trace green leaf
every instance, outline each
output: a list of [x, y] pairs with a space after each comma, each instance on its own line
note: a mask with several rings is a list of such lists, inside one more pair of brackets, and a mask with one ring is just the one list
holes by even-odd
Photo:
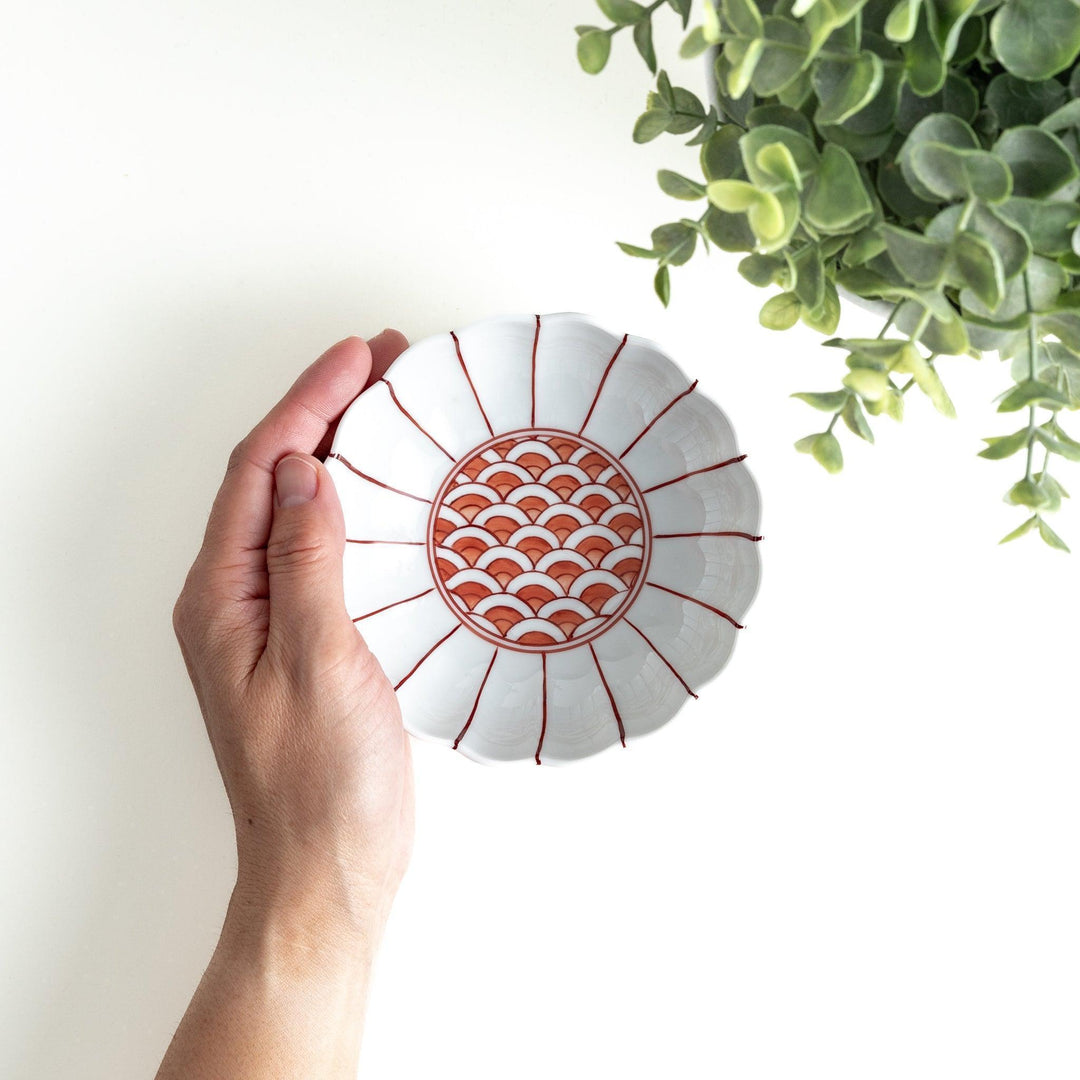
[[811, 243], [806, 245], [790, 256], [795, 275], [793, 290], [804, 308], [815, 310], [824, 300], [825, 274], [819, 250], [816, 244]]
[[939, 202], [938, 197], [921, 183], [911, 166], [911, 157], [916, 147], [927, 142], [940, 143], [954, 148], [975, 150], [981, 148], [978, 139], [970, 125], [950, 114], [936, 114], [923, 119], [912, 129], [897, 155], [897, 159], [907, 185], [918, 198], [930, 203]]
[[854, 433], [868, 442], [874, 443], [874, 436], [860, 404], [855, 397], [849, 397], [843, 408], [842, 417], [847, 427]]
[[1033, 433], [1036, 440], [1052, 453], [1065, 457], [1070, 460], [1080, 460], [1080, 455], [1076, 454], [1075, 447], [1061, 441], [1045, 426], [1034, 429]]
[[[1035, 82], [1019, 78], [1006, 71], [992, 79], [985, 93], [985, 102], [988, 108], [992, 109], [1002, 130], [1023, 125], [1039, 124], [1053, 114], [1065, 102], [1066, 90], [1057, 80], [1051, 79]], [[1057, 130], [1051, 126], [1047, 130]]]
[[884, 29], [886, 37], [890, 40], [899, 43], [905, 43], [911, 40], [915, 33], [920, 9], [921, 0], [899, 0], [887, 18]]
[[843, 385], [867, 401], [877, 401], [884, 397], [890, 387], [889, 375], [885, 372], [868, 368], [855, 368], [847, 373], [843, 379]]
[[651, 19], [645, 18], [634, 25], [633, 38], [637, 50], [651, 72], [655, 74], [657, 70], [657, 60], [653, 43]]
[[779, 256], [754, 253], [744, 258], [738, 265], [738, 271], [747, 281], [758, 287], [764, 287], [773, 283], [777, 272], [785, 265], [783, 258]]
[[839, 348], [871, 359], [882, 364], [882, 370], [885, 364], [890, 364], [897, 360], [905, 350], [911, 347], [907, 339], [883, 338], [833, 338], [822, 343], [827, 347]]
[[660, 188], [668, 195], [683, 200], [695, 200], [706, 197], [705, 186], [691, 179], [669, 170], [661, 169], [657, 175]]
[[982, 150], [960, 150], [941, 143], [923, 142], [913, 148], [910, 164], [914, 174], [925, 188], [937, 196], [950, 201], [972, 198], [977, 198], [989, 203], [1001, 202], [1010, 196], [1012, 188], [1012, 177], [1009, 167], [998, 156]]
[[819, 168], [819, 155], [812, 141], [794, 129], [779, 125], [767, 124], [752, 128], [740, 137], [739, 146], [744, 166], [750, 179], [757, 187], [774, 191], [776, 186], [794, 182], [774, 174], [768, 167], [762, 167], [760, 155], [764, 149], [778, 144], [787, 150], [795, 164], [801, 179], [807, 178]]
[[801, 392], [792, 394], [791, 397], [796, 398], [805, 402], [814, 408], [829, 413], [834, 413], [842, 409], [850, 395], [845, 391], [835, 391], [831, 392]]
[[1006, 502], [1013, 505], [1022, 505], [1036, 509], [1040, 509], [1049, 505], [1051, 499], [1044, 487], [1032, 479], [1025, 478], [1014, 484], [1005, 497]]
[[867, 221], [874, 214], [874, 205], [859, 168], [849, 152], [832, 143], [827, 143], [822, 152], [819, 166], [809, 185], [803, 210], [804, 219], [814, 228], [825, 234], [847, 233]]
[[731, 98], [739, 100], [749, 89], [754, 72], [764, 50], [764, 41], [760, 37], [749, 41], [737, 39], [731, 41], [724, 47], [723, 56], [730, 66], [727, 77], [727, 90]]
[[[876, 229], [871, 227], [866, 227], [857, 233], [850, 239], [844, 252], [842, 260], [845, 266], [860, 266], [876, 256], [887, 250], [885, 242]], [[807, 217], [811, 224], [817, 226], [808, 213]]]
[[904, 414], [904, 404], [905, 398], [902, 392], [894, 388], [890, 388], [884, 397], [876, 402], [865, 402], [866, 409], [873, 415], [887, 415], [898, 422], [902, 422]]
[[975, 294], [988, 310], [993, 311], [1000, 305], [1005, 293], [1005, 279], [1000, 256], [989, 243], [974, 234], [965, 232], [955, 236], [951, 249], [953, 262], [963, 284]]
[[603, 70], [609, 58], [611, 47], [610, 35], [605, 30], [595, 29], [582, 34], [578, 39], [577, 48], [577, 55], [579, 63], [583, 70], [590, 74], [596, 74]]
[[622, 251], [630, 256], [649, 259], [658, 257], [658, 253], [654, 249], [649, 249], [623, 242], [616, 241], [617, 245]]
[[802, 306], [796, 295], [790, 292], [785, 292], [769, 298], [762, 307], [759, 314], [759, 322], [765, 328], [775, 330], [785, 330], [790, 328], [798, 321]]
[[918, 286], [930, 286], [937, 283], [950, 250], [944, 243], [929, 239], [917, 232], [886, 224], [880, 227], [881, 234], [885, 241], [890, 259], [907, 280]]
[[747, 124], [750, 129], [768, 125], [773, 125], [793, 130], [804, 137], [813, 147], [815, 135], [812, 124], [804, 114], [795, 109], [780, 103], [769, 103], [754, 106], [747, 115]]
[[723, 32], [718, 13], [714, 0], [704, 0], [703, 7], [703, 31], [706, 41], [710, 44], [717, 44], [721, 39]]
[[1076, 163], [1066, 147], [1055, 135], [1035, 126], [1021, 126], [1004, 132], [994, 146], [994, 153], [1008, 165], [1013, 175], [1013, 191], [1018, 197], [1045, 198], [1080, 175]]
[[742, 178], [744, 171], [740, 143], [742, 130], [737, 124], [726, 124], [714, 133], [702, 146], [700, 153], [700, 161], [706, 180], [716, 180]]
[[1071, 0], [1008, 0], [995, 14], [991, 23], [990, 38], [994, 53], [1007, 70], [1022, 78], [1036, 80], [1045, 79], [1072, 66], [1080, 50], [1080, 8]]
[[928, 13], [925, 6], [919, 17], [915, 32], [904, 50], [904, 56], [907, 81], [914, 93], [920, 96], [927, 96], [937, 93], [945, 83], [948, 69], [941, 47], [931, 30]]
[[1061, 538], [1057, 535], [1040, 515], [1038, 517], [1038, 528], [1040, 536], [1046, 544], [1053, 548], [1070, 553], [1070, 549]]
[[633, 129], [633, 142], [641, 144], [651, 141], [667, 130], [673, 114], [665, 109], [649, 109], [638, 118]]
[[757, 240], [747, 221], [747, 217], [742, 213], [727, 213], [711, 205], [704, 218], [703, 225], [707, 238], [721, 249], [730, 252], [750, 252], [756, 247]]
[[646, 16], [646, 10], [642, 5], [631, 0], [597, 0], [597, 5], [608, 18], [617, 25], [631, 25]]
[[865, 49], [852, 59], [836, 60], [821, 59], [814, 65], [811, 78], [820, 103], [814, 118], [817, 126], [842, 123], [857, 113], [871, 102], [881, 88], [884, 71], [882, 59], [875, 53]]
[[978, 456], [990, 460], [1000, 460], [1009, 457], [1027, 447], [1030, 435], [1029, 428], [1025, 427], [1010, 435], [998, 437], [988, 437], [983, 440], [988, 444], [986, 448], [979, 452]]
[[1056, 441], [1052, 451], [1072, 461], [1080, 461], [1080, 443], [1070, 438], [1057, 423], [1056, 419], [1052, 419], [1046, 426]]
[[935, 368], [928, 362], [920, 356], [916, 362], [913, 355], [910, 367], [911, 373], [918, 387], [930, 400], [939, 413], [949, 418], [956, 418], [955, 408]]
[[667, 127], [668, 131], [674, 134], [686, 133], [700, 126], [706, 117], [706, 110], [698, 97], [685, 88], [676, 86], [672, 90], [672, 96], [674, 101], [673, 116]]
[[997, 411], [1002, 413], [1018, 411], [1033, 405], [1056, 409], [1069, 406], [1068, 398], [1055, 388], [1035, 379], [1025, 379], [1004, 395], [999, 404]]
[[[1037, 123], [1045, 130], [1055, 133], [1080, 128], [1080, 99], [1075, 98], [1054, 111], [1044, 115], [1040, 120], [1027, 121]], [[1064, 100], [1065, 91], [1056, 80], [1050, 80], [1045, 84], [1034, 84], [1058, 87], [1061, 91], [1061, 99]]]
[[659, 254], [664, 263], [677, 266], [686, 263], [693, 255], [698, 234], [695, 229], [682, 222], [663, 224], [652, 231], [651, 238], [654, 248]]
[[839, 442], [831, 432], [823, 432], [809, 438], [809, 442], [802, 440], [796, 444], [796, 448], [808, 453], [831, 474], [839, 473], [843, 466], [843, 456]]
[[[963, 322], [955, 310], [948, 318], [940, 318], [937, 310], [918, 336], [918, 341], [934, 354], [949, 355], [962, 355], [968, 352], [971, 347]], [[914, 334], [926, 308], [921, 301], [905, 300], [897, 310], [895, 322], [896, 326], [905, 333]]]
[[688, 23], [691, 12], [692, 0], [667, 0], [668, 4], [679, 14], [682, 20], [682, 26], [684, 30]]
[[714, 206], [729, 213], [746, 212], [750, 226], [763, 247], [767, 248], [784, 240], [788, 225], [784, 207], [778, 197], [771, 192], [761, 191], [746, 181], [734, 180], [711, 181], [707, 186], [707, 196]]
[[998, 544], [1003, 544], [1014, 540], [1024, 535], [1036, 527], [1040, 519], [1037, 514], [1029, 518], [1020, 526], [1002, 538]]
[[667, 307], [669, 303], [671, 291], [669, 270], [668, 265], [664, 264], [659, 266], [654, 278], [654, 290], [664, 306]]
[[685, 59], [692, 59], [704, 53], [709, 46], [703, 27], [695, 27], [688, 35], [680, 46], [679, 55]]
[[[1020, 273], [1026, 266], [1031, 255], [1031, 246], [1023, 230], [1014, 226], [1005, 217], [1005, 208], [1018, 200], [1010, 200], [997, 209], [980, 203], [968, 217], [966, 232], [981, 238], [999, 255], [1005, 280], [1009, 279]], [[925, 233], [928, 238], [943, 242], [950, 243], [956, 232], [965, 208], [958, 204], [944, 209], [926, 226]]]
[[783, 143], [777, 142], [762, 147], [757, 153], [754, 160], [754, 169], [751, 173], [751, 179], [768, 190], [777, 190], [789, 186], [800, 191], [803, 186], [802, 176], [798, 166], [790, 150]]
[[724, 18], [732, 28], [735, 33], [743, 37], [754, 38], [762, 36], [763, 22], [761, 14], [754, 0], [722, 0], [721, 9]]
[[1022, 198], [1011, 198], [997, 208], [999, 213], [1025, 235], [1030, 240], [1030, 248], [1042, 255], [1057, 257], [1070, 251], [1072, 244], [1071, 238], [1074, 229], [1080, 222], [1080, 210], [1074, 202], [1061, 202]]
[[796, 20], [775, 15], [768, 15], [763, 22], [763, 47], [751, 80], [751, 86], [757, 96], [764, 98], [774, 97], [797, 80], [809, 61], [810, 36], [802, 24]]
[[804, 324], [822, 334], [830, 335], [835, 333], [839, 323], [841, 312], [840, 302], [837, 290], [832, 281], [826, 279], [823, 298], [821, 303], [816, 309], [808, 309], [804, 307], [801, 318]]

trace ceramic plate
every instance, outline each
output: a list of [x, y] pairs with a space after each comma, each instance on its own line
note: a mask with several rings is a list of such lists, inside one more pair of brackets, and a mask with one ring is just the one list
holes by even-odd
[[339, 423], [327, 465], [341, 498], [346, 525], [345, 598], [351, 616], [397, 690], [406, 727], [412, 734], [438, 740], [479, 761], [555, 763], [581, 758], [657, 729], [725, 665], [757, 588], [759, 496], [726, 416], [651, 341], [605, 330], [580, 314], [498, 317], [418, 342], [350, 406]]

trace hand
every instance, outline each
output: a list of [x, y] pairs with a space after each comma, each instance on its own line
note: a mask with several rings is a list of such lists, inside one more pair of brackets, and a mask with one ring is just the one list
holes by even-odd
[[331, 348], [299, 378], [287, 395], [235, 449], [209, 519], [203, 544], [174, 609], [174, 625], [232, 807], [237, 837], [238, 877], [217, 948], [159, 1069], [158, 1080], [224, 1077], [354, 1078], [371, 958], [408, 860], [413, 832], [413, 788], [409, 747], [392, 687], [345, 611], [342, 575], [345, 524], [335, 490], [322, 462], [342, 412], [371, 379], [380, 377], [408, 343], [389, 329], [369, 342], [350, 337]]
[[408, 343], [400, 333], [388, 329], [367, 343], [355, 336], [336, 344], [303, 373], [285, 397], [235, 449], [209, 518], [203, 543], [174, 609], [174, 625], [232, 808], [237, 835], [238, 877], [232, 905], [275, 933], [302, 937], [305, 948], [345, 947], [370, 952], [378, 938], [409, 857], [413, 830], [413, 789], [409, 746], [393, 689], [345, 610], [342, 579], [344, 523], [336, 492], [323, 463], [339, 416], [366, 384], [380, 377]]

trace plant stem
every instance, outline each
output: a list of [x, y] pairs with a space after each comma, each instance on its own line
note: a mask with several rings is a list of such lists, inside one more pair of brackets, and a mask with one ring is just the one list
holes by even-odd
[[[1029, 378], [1034, 382], [1036, 375], [1036, 364], [1035, 360], [1038, 342], [1037, 331], [1032, 303], [1029, 272], [1025, 269], [1023, 276], [1025, 296], [1025, 304], [1028, 316], [1028, 339], [1029, 353], [1028, 372]], [[1032, 476], [1032, 464], [1035, 442], [1036, 414], [1036, 407], [1032, 404], [1029, 408], [1028, 436], [1026, 460], [1025, 480], [1031, 481]]]
[[893, 306], [888, 317], [877, 336], [880, 339], [884, 337], [893, 324], [903, 301], [896, 302]]

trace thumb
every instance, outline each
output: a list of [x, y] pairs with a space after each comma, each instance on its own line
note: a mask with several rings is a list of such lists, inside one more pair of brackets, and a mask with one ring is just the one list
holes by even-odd
[[268, 644], [272, 642], [292, 655], [316, 653], [344, 639], [345, 628], [356, 635], [346, 611], [343, 592], [344, 521], [338, 497], [326, 468], [314, 457], [292, 452], [280, 460], [275, 468], [273, 517], [266, 552], [269, 592]]

